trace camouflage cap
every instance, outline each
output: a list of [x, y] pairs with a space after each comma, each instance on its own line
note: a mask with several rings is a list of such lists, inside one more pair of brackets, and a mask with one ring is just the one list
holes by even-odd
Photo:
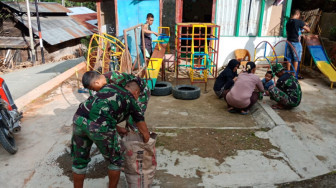
[[281, 64], [279, 63], [277, 63], [273, 65], [272, 68], [272, 72], [276, 74], [282, 71], [283, 70], [285, 70]]

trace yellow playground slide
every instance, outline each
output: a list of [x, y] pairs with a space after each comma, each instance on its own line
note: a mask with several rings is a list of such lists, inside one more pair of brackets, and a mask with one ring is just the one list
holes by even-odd
[[330, 60], [327, 55], [322, 45], [321, 44], [320, 39], [318, 35], [305, 35], [304, 38], [310, 53], [316, 65], [323, 74], [330, 80], [331, 84], [331, 86], [329, 87], [333, 88], [333, 83], [336, 82], [336, 71], [335, 67]]

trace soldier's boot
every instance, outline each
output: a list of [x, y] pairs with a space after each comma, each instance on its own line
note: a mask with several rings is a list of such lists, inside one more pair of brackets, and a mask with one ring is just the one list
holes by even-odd
[[120, 178], [120, 171], [110, 170], [108, 170], [109, 184], [109, 188], [117, 188], [118, 183]]
[[79, 174], [73, 173], [74, 188], [83, 188], [84, 181], [85, 177], [85, 174]]

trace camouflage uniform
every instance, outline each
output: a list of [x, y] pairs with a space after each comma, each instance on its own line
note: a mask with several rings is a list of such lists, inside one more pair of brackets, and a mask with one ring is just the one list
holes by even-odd
[[120, 170], [123, 160], [122, 152], [120, 146], [120, 137], [116, 129], [116, 125], [126, 119], [129, 115], [132, 116], [134, 121], [137, 122], [144, 121], [143, 113], [133, 95], [127, 90], [117, 85], [106, 85], [98, 92], [94, 96], [90, 96], [87, 100], [80, 104], [78, 110], [77, 110], [73, 119], [74, 123], [72, 139], [72, 149], [71, 153], [73, 160], [73, 171], [78, 174], [84, 174], [86, 171], [86, 167], [90, 160], [90, 150], [93, 143], [95, 143], [105, 159], [106, 159], [110, 162], [109, 169], [114, 170]]
[[298, 82], [298, 81], [293, 75], [288, 73], [285, 73], [277, 80], [276, 87], [269, 89], [270, 97], [273, 100], [287, 107], [296, 107], [300, 104], [302, 96], [301, 88], [299, 83]]
[[[106, 73], [104, 75], [106, 78], [108, 84], [116, 84], [122, 87], [125, 87], [128, 82], [132, 81], [136, 81], [140, 87], [140, 91], [141, 91], [138, 99], [138, 103], [143, 113], [144, 114], [146, 110], [148, 102], [150, 95], [150, 90], [145, 82], [138, 77], [135, 76], [130, 74], [117, 72], [118, 71], [114, 71]], [[126, 126], [136, 132], [138, 132], [138, 130], [131, 116], [130, 116], [127, 121], [127, 122]]]

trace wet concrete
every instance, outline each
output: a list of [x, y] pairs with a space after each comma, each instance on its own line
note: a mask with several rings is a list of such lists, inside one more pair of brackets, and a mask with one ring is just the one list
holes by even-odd
[[[9, 154], [0, 147], [0, 182], [3, 187], [72, 187], [69, 150], [71, 134], [71, 122], [73, 114], [77, 108], [79, 103], [87, 98], [87, 94], [78, 94], [75, 81], [67, 81], [55, 90], [44, 96], [45, 98], [36, 101], [29, 106], [29, 110], [25, 112], [21, 132], [15, 136], [19, 150], [14, 156]], [[268, 148], [264, 150], [256, 148], [245, 148], [237, 149], [235, 153], [225, 156], [222, 161], [210, 156], [198, 154], [198, 151], [191, 153], [192, 149], [187, 149], [179, 151], [162, 145], [157, 145], [157, 154], [158, 170], [153, 185], [157, 187], [229, 187], [248, 186], [271, 187], [279, 183], [302, 180], [311, 177], [307, 174], [298, 172], [297, 169], [305, 166], [291, 164], [292, 158], [288, 152], [295, 149], [287, 150]], [[302, 147], [320, 162], [330, 171], [336, 169], [335, 147], [336, 135], [333, 110], [335, 106], [335, 90], [329, 90], [324, 81], [316, 79], [305, 79], [302, 83], [304, 99], [299, 107], [289, 111], [279, 111], [273, 112], [280, 116], [288, 126], [286, 130], [299, 139], [293, 141], [301, 143], [296, 147]], [[202, 93], [201, 99], [192, 101], [195, 105], [189, 106], [188, 102], [175, 99], [171, 96], [161, 97], [152, 97], [146, 115], [146, 119], [152, 131], [156, 127], [160, 132], [165, 126], [173, 127], [169, 130], [180, 131], [176, 127], [183, 128], [189, 131], [200, 126], [199, 133], [206, 133], [205, 128], [221, 129], [225, 128], [234, 130], [230, 136], [236, 136], [234, 132], [246, 128], [252, 130], [260, 124], [254, 120], [260, 116], [249, 115], [245, 116], [227, 113], [225, 102], [216, 98], [208, 86], [209, 93]], [[93, 151], [92, 160], [89, 165], [91, 175], [85, 181], [85, 187], [107, 187], [108, 179], [106, 175], [102, 156]], [[273, 143], [272, 139], [283, 134], [283, 130], [277, 135], [271, 135], [282, 128], [277, 127], [255, 132], [255, 139]], [[203, 146], [215, 150], [217, 146], [206, 144], [215, 142], [200, 141], [196, 138], [191, 137], [187, 140], [193, 139], [190, 146]], [[119, 187], [126, 187], [124, 175], [122, 175]], [[264, 105], [273, 104], [266, 97]], [[218, 143], [225, 144], [224, 136]], [[222, 135], [229, 134], [223, 129]], [[168, 144], [175, 141], [174, 136]], [[206, 135], [210, 138], [216, 140], [210, 135]], [[202, 104], [203, 100], [208, 102]], [[163, 123], [169, 121], [168, 125]]]

